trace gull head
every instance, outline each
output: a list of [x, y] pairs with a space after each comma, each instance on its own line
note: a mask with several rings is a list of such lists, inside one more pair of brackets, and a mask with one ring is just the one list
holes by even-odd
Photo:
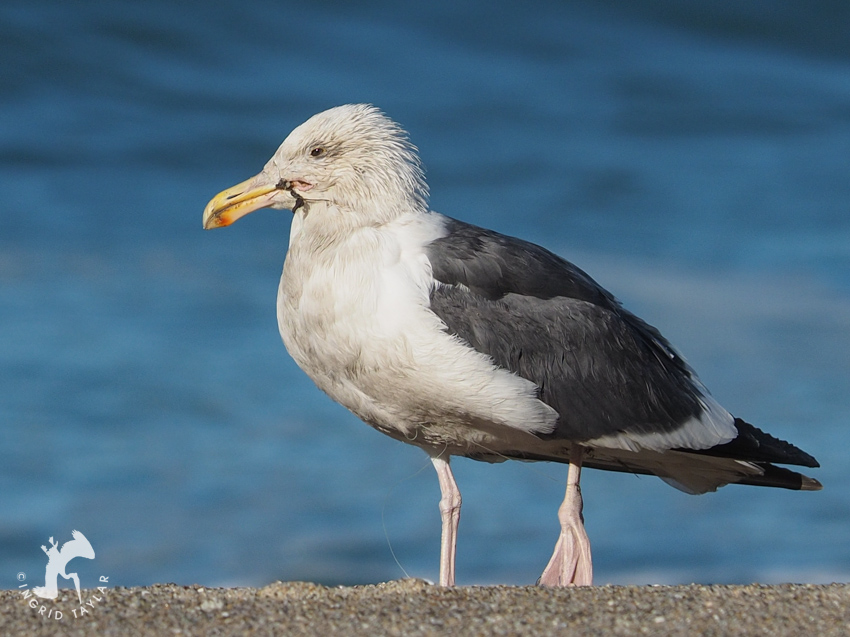
[[418, 154], [402, 128], [373, 106], [364, 104], [338, 106], [315, 115], [292, 131], [259, 174], [216, 195], [204, 210], [203, 225], [205, 229], [227, 226], [246, 214], [261, 208], [287, 209], [305, 214], [317, 206], [364, 225], [385, 223], [406, 210], [427, 210], [428, 191]]

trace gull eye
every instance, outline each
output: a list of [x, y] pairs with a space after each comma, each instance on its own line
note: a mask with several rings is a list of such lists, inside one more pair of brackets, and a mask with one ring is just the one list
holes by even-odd
[[313, 157], [318, 157], [324, 155], [326, 151], [325, 148], [318, 146], [320, 147], [315, 147], [310, 151], [310, 155]]

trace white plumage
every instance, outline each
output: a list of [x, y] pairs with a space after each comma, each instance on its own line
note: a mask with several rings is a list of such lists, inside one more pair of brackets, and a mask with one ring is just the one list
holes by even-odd
[[216, 195], [204, 212], [204, 228], [223, 226], [260, 207], [292, 209], [294, 215], [277, 304], [279, 330], [290, 355], [323, 391], [381, 432], [423, 448], [432, 458], [441, 483], [443, 527], [440, 583], [454, 583], [454, 548], [461, 501], [447, 460], [455, 454], [493, 462], [511, 458], [569, 463], [567, 495], [559, 513], [562, 530], [552, 559], [540, 579], [543, 584], [591, 583], [590, 547], [583, 529], [578, 483], [581, 466], [655, 474], [682, 490], [701, 494], [733, 481], [800, 489], [820, 488], [816, 480], [770, 465], [771, 461], [817, 466], [812, 457], [732, 416], [709, 395], [692, 371], [656, 330], [622, 308], [615, 299], [575, 266], [537, 246], [454, 220], [427, 210], [428, 191], [417, 153], [400, 127], [370, 105], [346, 105], [320, 113], [293, 130], [258, 176]]
[[483, 436], [483, 452], [490, 449], [482, 430], [465, 426], [472, 421], [533, 432], [552, 432], [558, 415], [537, 398], [535, 384], [493, 364], [491, 360], [444, 331], [445, 326], [429, 308], [429, 294], [433, 281], [424, 249], [442, 231], [437, 217], [412, 208], [379, 227], [367, 226], [337, 237], [318, 250], [305, 237], [310, 236], [309, 223], [328, 223], [311, 208], [308, 213], [301, 207], [294, 217], [300, 231], [292, 235], [278, 295], [278, 321], [282, 338], [291, 356], [322, 390], [371, 425], [398, 436], [463, 450]]

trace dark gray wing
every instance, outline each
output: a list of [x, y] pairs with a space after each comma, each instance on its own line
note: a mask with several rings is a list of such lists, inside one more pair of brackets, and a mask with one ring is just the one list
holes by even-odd
[[[554, 432], [540, 437], [581, 441], [619, 433], [668, 433], [686, 426], [699, 428], [703, 394], [692, 370], [657, 330], [623, 308], [616, 299], [579, 268], [539, 246], [446, 217], [446, 235], [426, 247], [436, 284], [431, 294], [431, 309], [443, 320], [449, 332], [465, 340], [471, 347], [490, 356], [495, 363], [537, 384], [540, 398], [561, 415]], [[739, 479], [742, 484], [810, 490], [820, 489], [818, 481], [769, 463], [819, 466], [814, 458], [800, 449], [736, 418], [733, 422], [738, 435], [732, 441], [706, 449], [677, 449], [683, 451], [757, 463], [764, 473]], [[592, 459], [585, 464], [603, 469], [647, 472], [638, 465], [600, 464]], [[518, 450], [508, 454], [519, 459], [566, 461], [561, 457], [537, 457]]]
[[511, 292], [545, 300], [561, 297], [579, 300], [610, 309], [619, 309], [620, 305], [614, 297], [576, 266], [538, 245], [450, 218], [444, 217], [448, 234], [430, 244], [427, 249], [435, 280], [450, 285], [462, 284], [479, 296], [489, 300], [500, 300]]
[[428, 245], [427, 252], [437, 284], [431, 294], [431, 309], [444, 321], [449, 331], [492, 358], [499, 365], [535, 383], [540, 389], [540, 398], [561, 414], [556, 429], [548, 437], [582, 441], [621, 432], [645, 433], [673, 431], [702, 411], [700, 388], [693, 382], [691, 370], [659, 332], [622, 308], [615, 298], [578, 267], [537, 245], [447, 218], [447, 235]]

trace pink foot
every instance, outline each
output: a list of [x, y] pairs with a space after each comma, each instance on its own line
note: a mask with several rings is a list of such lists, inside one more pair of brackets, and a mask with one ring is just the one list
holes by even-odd
[[583, 506], [579, 483], [583, 452], [581, 447], [574, 445], [571, 453], [565, 499], [559, 509], [558, 515], [561, 526], [561, 532], [552, 556], [538, 582], [542, 586], [592, 586], [592, 565], [590, 543], [583, 524], [582, 508]]

